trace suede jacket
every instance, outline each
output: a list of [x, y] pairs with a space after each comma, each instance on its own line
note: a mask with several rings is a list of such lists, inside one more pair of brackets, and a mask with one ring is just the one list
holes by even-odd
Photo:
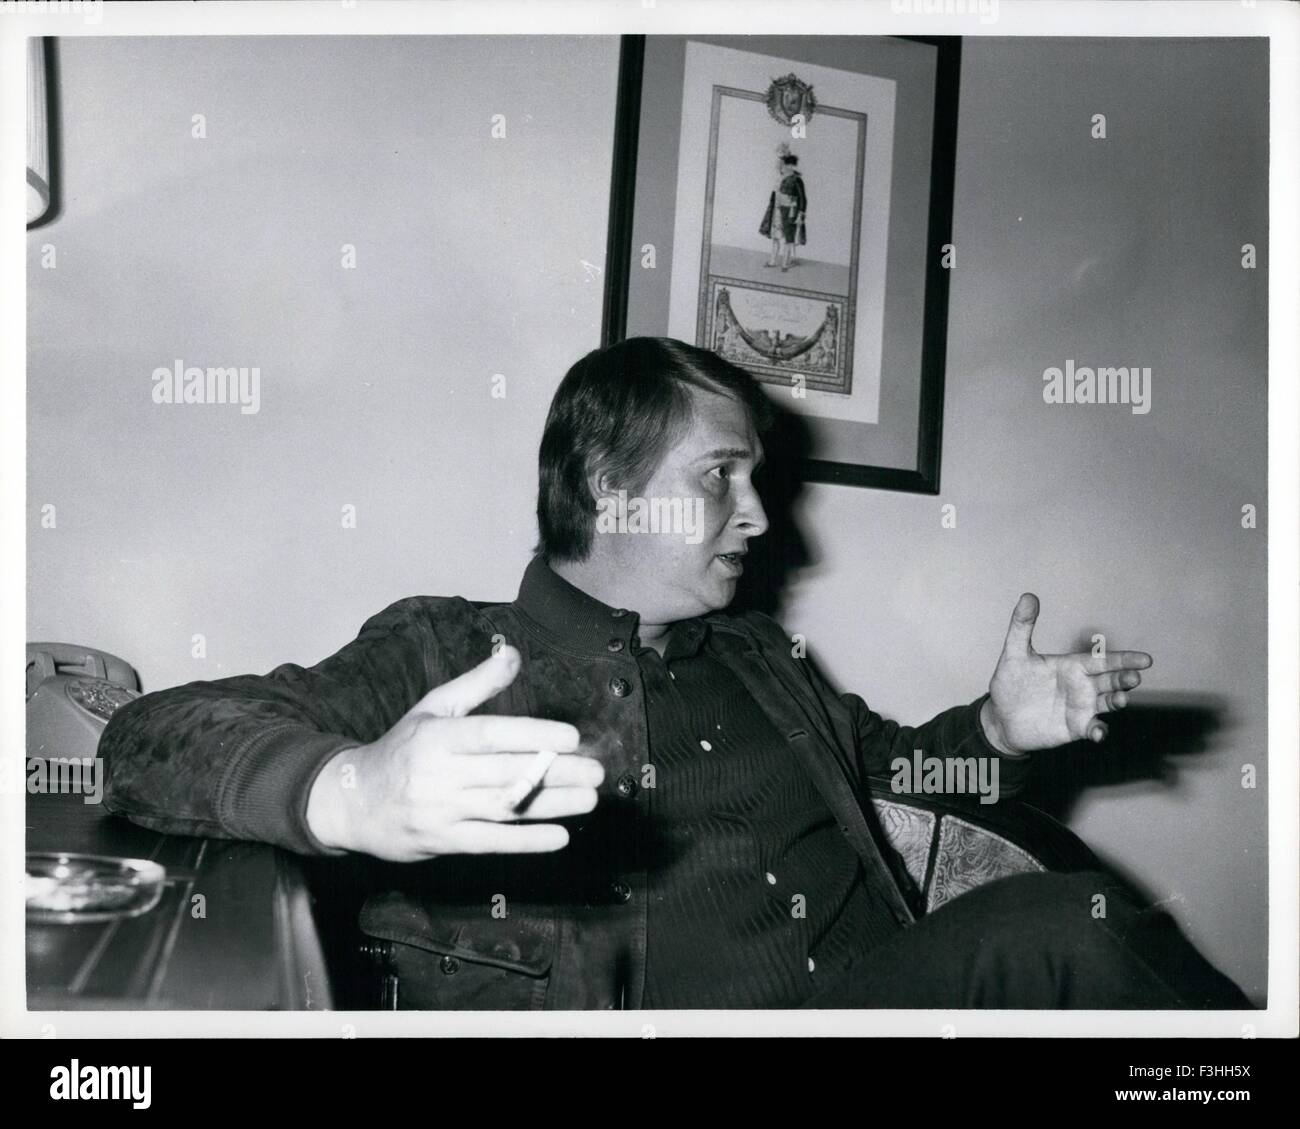
[[[513, 685], [477, 711], [563, 720], [579, 728], [583, 751], [602, 760], [607, 771], [594, 812], [569, 821], [570, 844], [552, 855], [448, 856], [416, 864], [390, 865], [362, 911], [362, 930], [392, 943], [406, 1008], [638, 1008], [643, 988], [647, 921], [647, 880], [657, 848], [648, 800], [653, 786], [643, 689], [632, 643], [637, 616], [586, 597], [535, 558], [513, 603], [480, 608], [462, 598], [416, 597], [400, 600], [365, 623], [357, 639], [312, 668], [284, 664], [264, 676], [240, 676], [157, 691], [127, 704], [112, 717], [101, 739], [107, 809], [161, 832], [262, 841], [305, 854], [329, 854], [306, 823], [307, 797], [317, 774], [337, 752], [379, 739], [429, 690], [471, 669], [503, 641], [520, 649], [524, 663]], [[902, 925], [917, 911], [914, 887], [875, 819], [867, 778], [889, 775], [895, 757], [999, 757], [978, 720], [983, 697], [912, 729], [880, 718], [856, 695], [836, 692], [771, 618], [753, 612], [713, 614], [703, 619], [736, 674], [809, 773], [862, 863], [865, 880]], [[1009, 758], [1000, 765], [1003, 796], [1019, 790], [1027, 758]]]

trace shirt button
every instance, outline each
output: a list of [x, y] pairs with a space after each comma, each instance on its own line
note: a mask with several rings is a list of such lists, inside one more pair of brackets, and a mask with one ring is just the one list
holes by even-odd
[[456, 973], [459, 969], [460, 965], [460, 961], [452, 955], [444, 955], [439, 964], [440, 969], [444, 974], [451, 975]]
[[616, 638], [611, 638], [607, 643], [607, 650], [613, 653], [621, 652], [624, 648], [624, 644], [623, 640]]
[[815, 971], [815, 964], [814, 959], [810, 957], [807, 962], [808, 971], [811, 973]]
[[611, 892], [615, 900], [621, 903], [626, 903], [632, 898], [632, 889], [627, 883], [621, 882], [615, 882], [611, 887]]
[[626, 696], [630, 693], [632, 688], [629, 681], [620, 677], [615, 677], [610, 680], [608, 684], [609, 689], [614, 696], [621, 698]]
[[767, 872], [765, 876], [767, 882], [771, 885], [775, 885], [777, 882], [776, 876], [772, 872]]
[[632, 774], [627, 774], [620, 777], [616, 784], [616, 790], [619, 796], [626, 799], [635, 796], [639, 787], [636, 779]]

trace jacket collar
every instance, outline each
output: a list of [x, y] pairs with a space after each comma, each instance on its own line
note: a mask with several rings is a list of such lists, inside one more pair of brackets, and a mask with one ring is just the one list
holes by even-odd
[[[594, 598], [555, 573], [539, 556], [535, 556], [525, 570], [514, 606], [566, 649], [580, 653], [631, 654], [639, 622], [639, 615], [631, 610], [612, 607]], [[740, 636], [745, 633], [725, 622], [725, 617], [715, 615], [681, 621], [674, 625], [665, 656], [668, 660], [698, 653], [712, 626]]]

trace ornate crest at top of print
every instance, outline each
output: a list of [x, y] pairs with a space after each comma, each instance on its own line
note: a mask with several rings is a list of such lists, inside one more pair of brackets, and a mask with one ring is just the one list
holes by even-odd
[[792, 126], [795, 115], [802, 115], [802, 121], [806, 124], [812, 117], [817, 105], [812, 86], [799, 79], [793, 72], [771, 82], [766, 95], [766, 104], [771, 117], [783, 126]]

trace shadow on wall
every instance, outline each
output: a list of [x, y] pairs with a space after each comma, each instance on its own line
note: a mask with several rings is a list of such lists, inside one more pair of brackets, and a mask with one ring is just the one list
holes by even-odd
[[[1214, 738], [1228, 723], [1226, 697], [1211, 694], [1138, 690], [1141, 701], [1107, 717], [1109, 737], [1099, 746], [1083, 740], [1039, 755], [1051, 768], [1040, 763], [1023, 797], [1062, 822], [1070, 821], [1085, 790], [1148, 781], [1160, 787], [1176, 788], [1189, 759], [1216, 751]], [[798, 522], [799, 501], [804, 489], [798, 465], [811, 448], [811, 435], [802, 417], [777, 407], [777, 420], [763, 440], [766, 461], [757, 478], [770, 528], [762, 537], [753, 539], [732, 610], [756, 610], [779, 620], [785, 587], [796, 572], [817, 563], [816, 554]], [[1083, 631], [1072, 643], [1074, 651], [1087, 651], [1092, 645], [1092, 634]]]
[[1214, 737], [1228, 726], [1227, 707], [1225, 698], [1210, 694], [1154, 694], [1138, 690], [1147, 700], [1105, 717], [1110, 733], [1101, 746], [1081, 741], [1037, 756], [1050, 763], [1050, 768], [1039, 763], [1022, 798], [1064, 822], [1069, 822], [1085, 789], [1119, 786], [1145, 781], [1164, 789], [1177, 789], [1182, 774], [1196, 765], [1196, 759], [1219, 752]]
[[783, 593], [791, 577], [801, 569], [817, 563], [813, 551], [796, 518], [799, 498], [805, 489], [798, 467], [812, 449], [811, 433], [801, 417], [774, 404], [776, 415], [772, 427], [762, 438], [765, 462], [755, 478], [770, 526], [765, 534], [749, 541], [745, 567], [732, 607], [734, 611], [755, 610], [780, 620]]
[[[1100, 746], [1081, 741], [1036, 755], [1034, 770], [1020, 799], [1068, 824], [1086, 791], [1105, 788], [1129, 788], [1148, 793], [1178, 794], [1185, 778], [1202, 769], [1208, 772], [1224, 749], [1217, 737], [1234, 725], [1224, 697], [1211, 694], [1157, 692], [1146, 694], [1147, 701], [1106, 717], [1110, 734]], [[1144, 879], [1119, 844], [1093, 839], [1086, 841], [1102, 862], [1103, 868], [1123, 881], [1144, 905], [1153, 906], [1183, 900], [1180, 894], [1169, 897], [1149, 879]], [[1267, 992], [1262, 982], [1255, 990], [1236, 978], [1257, 1007], [1267, 1007]]]
[[[1036, 755], [1035, 770], [1020, 798], [1068, 825], [1086, 792], [1092, 789], [1145, 784], [1150, 791], [1177, 791], [1183, 774], [1196, 768], [1198, 759], [1220, 752], [1216, 738], [1229, 725], [1227, 698], [1217, 694], [1139, 691], [1142, 701], [1106, 717], [1110, 734], [1100, 746], [1084, 740]], [[770, 528], [765, 535], [750, 542], [746, 566], [732, 610], [756, 610], [780, 620], [784, 590], [796, 572], [817, 563], [817, 554], [798, 522], [799, 499], [804, 492], [798, 465], [811, 448], [811, 435], [802, 417], [778, 408], [776, 422], [763, 439], [766, 461], [757, 478]], [[1124, 867], [1108, 859], [1107, 866], [1150, 901], [1151, 893]], [[1075, 651], [1090, 650], [1092, 636], [1085, 631], [1071, 643]], [[1104, 853], [1107, 843], [1089, 844]]]

